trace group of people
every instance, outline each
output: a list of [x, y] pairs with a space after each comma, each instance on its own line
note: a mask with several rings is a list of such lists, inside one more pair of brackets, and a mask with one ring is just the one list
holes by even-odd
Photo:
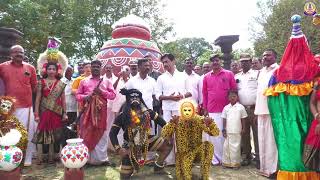
[[[166, 122], [170, 122], [174, 115], [179, 116], [179, 101], [185, 98], [190, 98], [199, 105], [198, 109], [202, 114], [211, 116], [222, 131], [219, 138], [204, 135], [203, 139], [208, 140], [215, 145], [215, 153], [212, 164], [217, 165], [222, 164], [226, 166], [239, 167], [241, 158], [232, 156], [222, 158], [223, 154], [229, 154], [235, 150], [231, 147], [223, 144], [225, 139], [235, 133], [240, 134], [246, 132], [247, 140], [242, 151], [244, 155], [243, 165], [247, 165], [251, 162], [250, 128], [247, 124], [255, 124], [254, 118], [241, 123], [233, 122], [234, 118], [230, 118], [228, 114], [233, 114], [237, 111], [230, 111], [227, 107], [228, 102], [227, 98], [229, 93], [231, 107], [237, 102], [238, 93], [231, 91], [238, 88], [233, 73], [224, 69], [220, 66], [221, 60], [217, 54], [210, 59], [211, 63], [203, 63], [203, 73], [195, 73], [192, 59], [185, 60], [185, 72], [179, 72], [175, 66], [175, 57], [171, 54], [165, 54], [160, 58], [166, 72], [162, 73], [155, 71], [151, 72], [157, 76], [149, 77], [152, 69], [149, 57], [130, 62], [129, 66], [124, 66], [118, 76], [113, 75], [112, 66], [108, 64], [102, 69], [101, 61], [85, 61], [78, 64], [79, 77], [73, 77], [73, 70], [72, 66], [67, 66], [63, 77], [58, 71], [58, 63], [48, 62], [45, 67], [46, 73], [37, 81], [35, 68], [23, 61], [24, 51], [21, 46], [13, 46], [11, 52], [12, 60], [4, 63], [0, 67], [1, 77], [4, 82], [6, 89], [5, 95], [14, 97], [18, 100], [16, 114], [19, 119], [23, 122], [29, 133], [29, 142], [25, 160], [25, 166], [31, 165], [32, 153], [37, 148], [38, 161], [39, 165], [43, 160], [43, 145], [47, 145], [45, 152], [49, 153], [48, 162], [54, 162], [54, 152], [58, 154], [60, 145], [64, 145], [68, 134], [63, 127], [75, 122], [81, 112], [82, 117], [79, 129], [79, 133], [90, 150], [90, 163], [110, 165], [107, 154], [110, 143], [108, 143], [110, 131], [114, 120], [119, 114], [121, 106], [125, 103], [126, 99], [124, 95], [120, 94], [120, 89], [124, 88], [131, 89], [137, 89], [142, 93], [142, 97], [147, 107], [160, 113], [159, 105], [161, 101], [161, 115]], [[257, 87], [257, 72], [251, 69], [251, 60], [249, 56], [240, 59], [242, 66], [242, 72], [236, 75], [240, 80], [244, 76], [244, 80], [238, 81], [240, 102], [246, 107], [247, 111], [240, 107], [241, 111], [238, 118], [242, 119], [246, 118], [246, 112], [253, 112], [249, 106], [255, 105], [255, 98], [249, 90], [255, 91]], [[99, 113], [98, 119], [106, 119], [106, 121], [95, 120], [97, 124], [92, 123], [91, 113], [95, 110], [97, 104], [86, 104], [93, 98], [99, 98], [91, 103], [99, 103], [99, 108], [107, 110]], [[173, 149], [166, 159], [166, 165], [175, 165], [175, 153]], [[152, 135], [160, 134], [162, 128], [153, 123], [151, 130]], [[36, 92], [34, 114], [32, 108], [32, 92]], [[240, 152], [241, 135], [236, 141], [237, 147], [236, 153]], [[14, 69], [22, 71], [14, 73], [17, 77], [11, 75]], [[247, 72], [252, 74], [250, 78], [245, 79]], [[153, 154], [148, 154], [152, 160]], [[256, 132], [255, 126], [252, 132]], [[259, 148], [255, 148], [256, 154]], [[254, 100], [249, 101], [248, 97]], [[26, 104], [21, 105], [26, 100]]]
[[[73, 67], [66, 64], [66, 57], [57, 50], [57, 42], [49, 42], [48, 48], [54, 48], [41, 55], [38, 61], [38, 67], [42, 78], [37, 79], [35, 67], [23, 61], [24, 49], [18, 45], [11, 47], [11, 61], [0, 64], [0, 76], [3, 82], [5, 96], [11, 96], [17, 99], [15, 114], [28, 131], [28, 143], [25, 155], [24, 166], [30, 166], [32, 162], [32, 154], [37, 151], [37, 163], [41, 164], [44, 160], [43, 153], [48, 152], [48, 163], [54, 162], [55, 156], [68, 138], [80, 136], [90, 151], [89, 164], [113, 166], [108, 157], [108, 150], [112, 149], [122, 156], [120, 171], [122, 179], [129, 178], [134, 171], [148, 162], [155, 162], [155, 171], [160, 172], [165, 165], [177, 165], [177, 175], [183, 179], [190, 176], [184, 170], [191, 167], [194, 157], [181, 160], [184, 154], [177, 152], [193, 141], [197, 141], [196, 146], [202, 147], [201, 151], [195, 147], [195, 153], [206, 154], [202, 151], [211, 151], [213, 156], [205, 159], [212, 161], [203, 165], [206, 169], [211, 165], [237, 169], [241, 166], [248, 166], [253, 160], [263, 176], [272, 178], [277, 175], [285, 179], [294, 176], [312, 178], [320, 176], [314, 171], [319, 171], [319, 142], [320, 132], [318, 102], [319, 86], [317, 80], [314, 86], [313, 81], [318, 74], [318, 65], [302, 39], [295, 28], [287, 49], [293, 49], [299, 46], [305, 48], [303, 53], [291, 55], [296, 51], [286, 51], [279, 66], [277, 62], [277, 52], [272, 49], [265, 50], [261, 59], [254, 59], [248, 54], [242, 53], [232, 72], [221, 67], [222, 61], [220, 55], [213, 55], [202, 67], [194, 65], [194, 59], [184, 59], [184, 72], [176, 70], [176, 59], [171, 53], [163, 54], [160, 59], [165, 70], [162, 74], [152, 68], [151, 58], [149, 56], [129, 62], [128, 66], [123, 66], [118, 74], [114, 74], [112, 64], [102, 65], [100, 60], [83, 61], [78, 64], [78, 75], [74, 76]], [[201, 116], [191, 116], [201, 123], [190, 139], [185, 138], [185, 128], [192, 128], [188, 123], [180, 124], [181, 116], [191, 117], [187, 112], [196, 112]], [[187, 99], [197, 104], [197, 108], [189, 104], [182, 109], [180, 104]], [[175, 145], [175, 141], [170, 138], [176, 127], [175, 138], [184, 140]], [[70, 125], [76, 124], [77, 134], [70, 133]], [[32, 97], [32, 93], [36, 93], [34, 107]], [[305, 61], [295, 61], [300, 55]], [[312, 119], [312, 113], [315, 119], [309, 129]], [[204, 177], [208, 177], [207, 171], [203, 171]], [[158, 151], [158, 157], [151, 151]], [[300, 76], [301, 72], [302, 66], [304, 74]], [[288, 142], [293, 143], [290, 149]], [[308, 107], [310, 101], [311, 111]]]

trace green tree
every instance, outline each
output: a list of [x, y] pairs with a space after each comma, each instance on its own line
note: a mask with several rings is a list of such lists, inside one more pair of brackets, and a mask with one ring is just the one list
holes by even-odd
[[194, 59], [196, 61], [198, 57], [199, 57], [204, 53], [209, 50], [211, 50], [213, 49], [209, 42], [208, 42], [203, 38], [183, 38], [178, 40], [177, 41], [177, 42], [180, 46], [181, 50], [188, 53], [189, 57], [190, 58]]
[[234, 60], [238, 60], [240, 59], [240, 55], [243, 53], [246, 53], [252, 55], [250, 56], [254, 56], [254, 50], [250, 48], [245, 48], [247, 49], [236, 49], [232, 51], [233, 58]]
[[177, 69], [181, 71], [182, 69], [183, 71], [183, 61], [189, 57], [188, 53], [184, 51], [178, 43], [177, 41], [172, 41], [172, 42], [160, 44], [161, 51], [164, 53], [170, 53], [174, 55], [175, 56]]
[[197, 64], [202, 66], [204, 64], [202, 63], [209, 62], [211, 61], [209, 60], [210, 58], [211, 57], [215, 54], [221, 54], [221, 52], [220, 48], [213, 48], [213, 50], [206, 50], [202, 55], [198, 57], [197, 62]]
[[157, 0], [97, 0], [93, 1], [87, 0], [74, 0], [70, 1], [56, 0], [0, 0], [0, 26], [16, 28], [24, 33], [23, 39], [20, 43], [24, 46], [30, 59], [35, 61], [39, 53], [43, 52], [46, 48], [47, 36], [54, 36], [62, 38], [62, 43], [61, 50], [71, 59], [91, 58], [95, 55], [106, 40], [111, 39], [112, 24], [121, 18], [131, 13], [144, 18], [151, 24], [151, 28], [154, 36], [157, 40], [165, 39], [168, 34], [172, 32], [172, 24], [165, 19], [162, 14], [162, 8]]
[[[302, 16], [302, 30], [306, 36], [309, 42], [311, 49], [314, 53], [319, 53], [320, 50], [319, 43], [318, 43], [320, 39], [318, 31], [312, 24], [312, 17], [304, 16], [304, 5], [306, 1], [296, 0], [269, 0], [265, 2], [262, 1], [258, 2], [257, 6], [260, 12], [258, 17], [255, 18], [255, 24], [252, 25], [251, 30], [251, 35], [253, 39], [254, 43], [254, 50], [256, 55], [259, 56], [263, 53], [264, 50], [268, 48], [272, 48], [276, 50], [280, 56], [279, 58], [280, 60], [286, 46], [291, 34], [292, 24], [290, 18], [293, 14], [298, 14]], [[259, 25], [263, 28], [262, 31], [256, 31], [256, 25]], [[320, 7], [320, 1], [313, 1], [319, 9]]]
[[187, 58], [191, 58], [193, 59], [195, 64], [199, 63], [198, 62], [198, 59], [204, 55], [210, 54], [211, 53], [213, 49], [211, 45], [203, 38], [182, 38], [172, 42], [160, 44], [161, 50], [161, 51], [165, 53], [166, 52], [171, 53], [175, 56], [177, 63], [177, 67], [179, 70], [183, 70], [183, 63]]

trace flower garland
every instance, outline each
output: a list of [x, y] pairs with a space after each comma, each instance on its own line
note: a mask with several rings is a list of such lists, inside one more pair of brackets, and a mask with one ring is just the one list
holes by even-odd
[[146, 157], [148, 150], [149, 145], [148, 138], [150, 134], [150, 116], [148, 112], [145, 112], [143, 117], [143, 121], [141, 121], [139, 116], [137, 112], [133, 110], [131, 110], [131, 115], [132, 127], [128, 127], [128, 135], [130, 143], [130, 161], [133, 167], [136, 167], [135, 163], [136, 164], [138, 165], [138, 168], [144, 166], [144, 165], [146, 161]]
[[133, 123], [138, 124], [140, 123], [140, 119], [139, 116], [138, 116], [136, 111], [132, 110], [131, 111], [131, 119]]

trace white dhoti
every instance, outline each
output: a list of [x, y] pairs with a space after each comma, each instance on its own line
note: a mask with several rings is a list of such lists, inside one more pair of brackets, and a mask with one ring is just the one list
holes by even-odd
[[[107, 127], [103, 135], [96, 146], [94, 150], [90, 152], [90, 156], [89, 163], [91, 164], [98, 165], [104, 162], [109, 160], [108, 155], [108, 149], [114, 151], [114, 149], [111, 143], [109, 135], [117, 113], [112, 112], [112, 108], [107, 108]], [[122, 128], [119, 132], [118, 137], [119, 144], [123, 144], [123, 132]]]
[[278, 153], [273, 131], [273, 128], [270, 115], [258, 115], [258, 140], [259, 146], [260, 166], [260, 170], [264, 175], [268, 176], [276, 172], [277, 171]]
[[33, 143], [31, 141], [37, 128], [37, 124], [34, 119], [34, 117], [33, 108], [31, 107], [27, 108], [16, 108], [14, 114], [24, 126], [27, 129], [28, 133], [28, 142], [26, 151], [25, 160], [24, 164], [27, 166], [32, 164], [32, 154], [35, 153], [36, 153], [36, 145]]
[[209, 116], [214, 119], [214, 123], [215, 122], [219, 129], [219, 136], [214, 137], [207, 134], [203, 134], [203, 141], [208, 141], [214, 145], [214, 153], [212, 163], [214, 165], [218, 165], [222, 163], [223, 147], [224, 142], [224, 138], [221, 131], [222, 131], [223, 127], [223, 121], [221, 117], [221, 113], [209, 113]]
[[113, 149], [110, 139], [109, 134], [112, 126], [114, 122], [115, 116], [115, 115], [112, 111], [112, 107], [108, 107], [107, 110], [107, 131], [108, 135], [107, 140], [107, 148], [111, 150]]
[[[115, 119], [119, 113], [115, 112], [112, 112], [112, 115], [109, 116], [109, 110], [108, 113], [108, 123], [110, 124], [107, 124], [108, 132], [108, 149], [112, 151], [116, 151], [115, 150], [111, 142], [109, 135], [110, 132]], [[123, 135], [124, 133], [122, 129], [121, 128], [117, 136], [119, 144], [120, 145], [124, 144], [123, 143]]]
[[231, 167], [240, 167], [241, 159], [241, 134], [239, 133], [227, 133], [227, 137], [224, 142], [223, 151], [222, 163], [224, 166]]
[[[175, 156], [176, 150], [176, 146], [174, 143], [174, 146], [170, 153], [165, 160], [166, 165], [174, 165], [175, 163]], [[179, 115], [179, 111], [177, 110], [171, 111], [167, 110], [163, 110], [163, 118], [167, 123], [171, 120], [173, 115], [177, 115], [177, 116]], [[159, 127], [160, 131], [159, 129], [159, 133], [162, 128], [160, 127]], [[175, 139], [173, 139], [173, 142], [175, 142]]]
[[[149, 160], [149, 162], [153, 160], [154, 160], [156, 156], [156, 152], [154, 151], [148, 151], [147, 154], [146, 158], [148, 162]], [[156, 132], [155, 128], [156, 124], [155, 125], [154, 121], [151, 121], [151, 130], [150, 135], [157, 135]]]
[[96, 146], [95, 146], [94, 150], [91, 151], [88, 163], [95, 165], [98, 165], [106, 161], [108, 161], [107, 151], [109, 134], [107, 131], [108, 130], [105, 130], [103, 135]]

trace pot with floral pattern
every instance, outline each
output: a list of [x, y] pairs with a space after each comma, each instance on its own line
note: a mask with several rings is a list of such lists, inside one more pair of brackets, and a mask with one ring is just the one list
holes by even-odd
[[77, 138], [73, 139], [69, 139], [65, 142], [67, 142], [67, 145], [62, 149], [60, 154], [60, 158], [65, 167], [73, 169], [76, 168], [80, 168], [84, 166], [88, 160], [89, 158], [89, 154], [87, 146], [86, 146], [82, 143], [83, 141], [83, 139]]
[[20, 164], [22, 160], [23, 154], [20, 148], [19, 149], [16, 145], [19, 141], [21, 137], [21, 136], [20, 132], [14, 129], [11, 129], [9, 133], [5, 134], [5, 135], [0, 137], [0, 171], [11, 171], [18, 167]]

